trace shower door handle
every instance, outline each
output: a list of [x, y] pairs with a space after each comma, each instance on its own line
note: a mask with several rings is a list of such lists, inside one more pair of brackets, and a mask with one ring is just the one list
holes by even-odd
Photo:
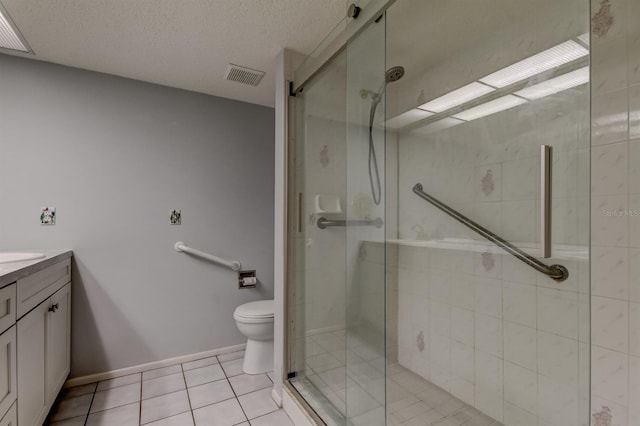
[[552, 187], [551, 183], [552, 177], [552, 147], [548, 145], [541, 145], [541, 174], [540, 199], [541, 215], [540, 238], [541, 256], [544, 258], [551, 258], [551, 231], [552, 209], [551, 205], [552, 201], [551, 191]]

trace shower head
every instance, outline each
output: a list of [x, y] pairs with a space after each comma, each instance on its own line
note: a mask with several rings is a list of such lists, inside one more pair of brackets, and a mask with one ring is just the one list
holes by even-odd
[[360, 92], [361, 96], [363, 99], [367, 97], [367, 95], [371, 95], [373, 102], [376, 104], [381, 101], [382, 95], [385, 91], [387, 84], [392, 83], [397, 81], [403, 77], [405, 73], [404, 67], [400, 66], [394, 66], [385, 71], [385, 79], [377, 93], [368, 90], [362, 89]]
[[403, 77], [405, 73], [405, 71], [404, 67], [400, 66], [394, 66], [387, 70], [385, 74], [385, 82], [387, 83], [391, 83], [397, 81]]

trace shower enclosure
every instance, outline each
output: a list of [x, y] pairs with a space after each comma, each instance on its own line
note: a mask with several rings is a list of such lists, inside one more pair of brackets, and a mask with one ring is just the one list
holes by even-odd
[[589, 288], [589, 191], [590, 163], [589, 2], [585, 0], [384, 0], [356, 1], [361, 9], [356, 17], [346, 17], [295, 73], [290, 111], [288, 269], [288, 385], [326, 425], [589, 425]]

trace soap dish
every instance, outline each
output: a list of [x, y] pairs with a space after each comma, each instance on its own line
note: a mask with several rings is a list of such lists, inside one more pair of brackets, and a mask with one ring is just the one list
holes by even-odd
[[337, 214], [342, 213], [340, 198], [338, 195], [320, 194], [315, 196], [315, 214]]

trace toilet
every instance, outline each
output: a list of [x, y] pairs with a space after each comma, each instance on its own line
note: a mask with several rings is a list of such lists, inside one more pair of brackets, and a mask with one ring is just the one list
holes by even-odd
[[273, 370], [273, 361], [274, 317], [274, 300], [262, 300], [244, 304], [237, 307], [233, 315], [239, 330], [247, 339], [243, 367], [244, 374], [256, 374], [265, 373]]

